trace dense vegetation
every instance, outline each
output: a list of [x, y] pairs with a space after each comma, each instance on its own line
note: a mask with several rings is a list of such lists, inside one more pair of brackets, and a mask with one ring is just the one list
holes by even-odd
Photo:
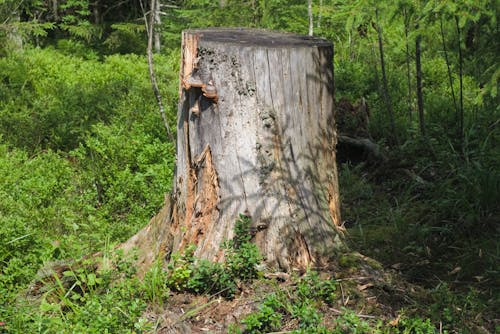
[[[129, 262], [112, 251], [113, 246], [134, 234], [157, 211], [171, 185], [176, 147], [167, 135], [150, 82], [146, 52], [148, 38], [147, 19], [152, 7], [159, 15], [154, 16], [154, 69], [171, 132], [175, 129], [180, 32], [185, 28], [212, 26], [245, 26], [284, 30], [306, 34], [310, 26], [306, 1], [161, 1], [162, 7], [140, 1], [78, 0], [0, 0], [0, 332], [139, 332], [152, 326], [141, 316], [148, 303], [161, 304], [180, 281], [154, 267], [142, 282], [135, 279]], [[430, 289], [433, 299], [413, 312], [431, 308], [430, 320], [409, 319], [400, 331], [432, 333], [439, 322], [446, 331], [471, 332], [500, 330], [497, 311], [500, 307], [500, 250], [498, 242], [500, 231], [500, 126], [498, 47], [498, 4], [493, 1], [398, 0], [394, 2], [322, 0], [312, 3], [311, 17], [314, 34], [334, 41], [336, 97], [354, 102], [364, 97], [370, 111], [369, 133], [389, 157], [383, 166], [347, 163], [340, 166], [343, 213], [352, 247], [400, 271], [407, 279]], [[247, 332], [279, 330], [280, 317], [306, 319], [323, 332], [314, 303], [300, 292], [315, 286], [334, 291], [334, 286], [310, 274], [288, 294], [304, 308], [294, 309], [282, 294], [268, 296], [259, 312], [245, 320]], [[61, 262], [99, 251], [115, 264], [98, 278], [85, 265], [65, 271], [67, 279], [75, 278], [72, 290], [56, 284], [53, 292], [37, 303], [28, 303], [22, 296], [43, 264]], [[206, 263], [198, 270], [188, 265], [192, 292], [200, 292], [209, 284], [203, 280], [228, 271]], [[339, 319], [338, 332], [370, 333], [369, 325], [348, 311]], [[329, 304], [328, 296], [316, 296]], [[259, 258], [250, 251], [250, 260]]]

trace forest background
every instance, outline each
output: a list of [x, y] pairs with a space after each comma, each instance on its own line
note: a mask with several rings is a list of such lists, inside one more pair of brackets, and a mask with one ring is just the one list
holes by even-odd
[[[477, 328], [500, 331], [499, 308], [500, 228], [499, 77], [499, 42], [498, 1], [399, 0], [394, 2], [322, 0], [310, 2], [291, 0], [214, 1], [198, 0], [175, 1], [43, 0], [0, 0], [0, 332], [101, 332], [104, 328], [110, 332], [139, 331], [149, 325], [141, 316], [148, 303], [146, 283], [133, 280], [129, 263], [112, 253], [113, 246], [134, 234], [158, 211], [171, 187], [175, 158], [175, 143], [167, 133], [175, 133], [181, 31], [186, 28], [228, 26], [265, 28], [314, 35], [331, 40], [335, 46], [334, 66], [337, 101], [365, 101], [369, 109], [369, 135], [388, 156], [382, 168], [364, 163], [345, 162], [339, 165], [343, 216], [353, 248], [401, 272], [405, 278], [432, 291], [430, 320], [448, 329], [474, 333]], [[64, 308], [47, 300], [35, 305], [19, 299], [44, 263], [80, 258], [98, 251], [117, 257], [123, 284], [113, 285], [112, 280], [81, 272], [89, 293], [79, 304]], [[154, 70], [169, 130], [166, 131], [148, 73], [148, 25], [151, 12], [155, 23], [150, 42], [154, 57]], [[106, 286], [107, 294], [97, 294], [97, 286]], [[343, 124], [352, 130], [360, 124]]]

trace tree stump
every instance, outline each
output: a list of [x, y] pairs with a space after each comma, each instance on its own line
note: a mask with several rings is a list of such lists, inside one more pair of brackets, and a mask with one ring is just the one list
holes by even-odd
[[336, 136], [334, 114], [333, 45], [326, 40], [305, 36], [250, 29], [205, 29], [183, 31], [177, 137], [177, 160], [170, 218], [170, 232], [173, 251], [179, 251], [190, 245], [196, 245], [195, 256], [219, 262], [225, 257], [220, 245], [233, 237], [234, 222], [242, 212], [252, 218], [251, 233], [268, 265], [286, 271], [324, 265], [335, 253], [335, 247], [342, 245], [339, 204], [339, 194], [335, 156]]

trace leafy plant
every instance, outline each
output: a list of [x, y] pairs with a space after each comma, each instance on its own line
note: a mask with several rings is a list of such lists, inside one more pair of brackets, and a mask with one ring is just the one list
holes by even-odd
[[142, 289], [146, 298], [149, 303], [157, 306], [162, 307], [168, 299], [169, 295], [169, 290], [167, 286], [167, 275], [166, 271], [162, 268], [162, 261], [157, 260], [146, 274], [143, 279], [141, 286]]
[[269, 306], [264, 303], [259, 309], [259, 311], [248, 316], [242, 320], [242, 324], [246, 327], [243, 333], [253, 334], [260, 333], [265, 333], [274, 331], [280, 328], [282, 318], [282, 314], [278, 313], [273, 307]]
[[239, 219], [236, 220], [234, 230], [235, 235], [233, 239], [225, 243], [223, 247], [226, 251], [226, 263], [228, 268], [236, 279], [245, 280], [256, 278], [258, 273], [257, 266], [262, 260], [257, 247], [254, 243], [250, 242], [251, 238], [250, 228], [251, 220], [247, 215], [240, 214]]
[[193, 256], [195, 249], [192, 245], [185, 249], [183, 254], [176, 253], [172, 254], [171, 262], [168, 265], [167, 286], [176, 291], [183, 291], [187, 290], [189, 281], [191, 277], [193, 269], [192, 269], [195, 259]]
[[177, 291], [191, 291], [196, 293], [219, 294], [227, 298], [233, 298], [237, 290], [237, 281], [247, 281], [257, 277], [258, 272], [257, 265], [261, 259], [257, 246], [251, 242], [250, 227], [251, 222], [249, 217], [241, 214], [239, 218], [235, 223], [235, 236], [233, 240], [224, 243], [223, 247], [226, 252], [225, 262], [221, 263], [215, 263], [201, 259], [195, 259], [193, 256], [195, 250], [195, 246], [188, 247], [182, 255], [178, 254], [174, 254], [169, 265], [169, 272], [167, 278], [167, 285]]

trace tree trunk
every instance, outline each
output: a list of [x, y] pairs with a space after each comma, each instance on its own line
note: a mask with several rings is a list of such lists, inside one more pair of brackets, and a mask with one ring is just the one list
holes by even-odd
[[[416, 38], [415, 60], [416, 66], [416, 76], [417, 84], [416, 88], [417, 98], [417, 103], [419, 120], [421, 135], [426, 138], [426, 133], [424, 113], [423, 97], [422, 86], [422, 80], [421, 57], [421, 48], [420, 44], [421, 40], [421, 36], [419, 33]], [[417, 28], [418, 31], [418, 25]]]
[[160, 0], [156, 0], [154, 4], [155, 6], [156, 7], [150, 9], [153, 11], [151, 15], [155, 16], [154, 17], [153, 33], [154, 39], [154, 48], [156, 53], [160, 53], [161, 49], [161, 18], [160, 13], [161, 7]]
[[336, 247], [342, 246], [338, 187], [335, 154], [336, 137], [333, 106], [333, 46], [325, 40], [308, 37], [257, 30], [227, 29], [190, 30], [183, 33], [180, 98], [177, 135], [177, 165], [174, 183], [171, 230], [173, 251], [179, 251], [190, 245], [197, 245], [195, 256], [215, 261], [223, 260], [224, 254], [219, 245], [233, 237], [234, 223], [240, 213], [252, 216], [254, 239], [269, 266], [286, 270], [325, 265], [334, 254]]
[[458, 135], [460, 147], [463, 149], [464, 137], [464, 117], [463, 94], [463, 58], [461, 44], [461, 31], [459, 23], [459, 19], [458, 16], [455, 16], [455, 20], [458, 38], [458, 45], [459, 67], [459, 103], [458, 128]]
[[320, 0], [319, 7], [317, 22], [317, 28], [321, 28], [322, 11], [323, 4], [323, 0]]
[[397, 137], [394, 117], [388, 84], [385, 66], [385, 59], [383, 45], [382, 33], [379, 21], [379, 16], [378, 9], [376, 9], [376, 27], [378, 39], [378, 43], [380, 56], [381, 71], [383, 83], [383, 93], [390, 124], [392, 134], [390, 138], [397, 143], [398, 142]]
[[313, 21], [312, 4], [312, 0], [308, 0], [308, 13], [309, 27], [308, 34], [309, 36], [313, 36]]
[[444, 18], [440, 17], [440, 28], [442, 44], [446, 64], [447, 68], [448, 74], [449, 83], [453, 101], [453, 103], [455, 111], [455, 116], [458, 118], [459, 113], [456, 99], [454, 91], [453, 80], [452, 73], [446, 46], [446, 42], [444, 32], [443, 23], [443, 19]]
[[405, 33], [406, 55], [407, 78], [408, 97], [407, 98], [408, 109], [408, 113], [410, 124], [412, 123], [413, 106], [412, 99], [412, 94], [411, 75], [410, 62], [409, 39], [409, 26], [410, 28], [409, 16], [405, 8], [403, 12], [404, 14], [404, 27]]
[[151, 9], [149, 18], [149, 22], [146, 14], [143, 10], [145, 24], [148, 36], [147, 53], [149, 74], [152, 87], [160, 112], [164, 125], [168, 139], [173, 141], [173, 137], [171, 133], [170, 128], [165, 110], [163, 104], [161, 96], [160, 91], [157, 84], [154, 68], [153, 45], [153, 40], [155, 21], [154, 9], [159, 0], [151, 0], [150, 7]]

